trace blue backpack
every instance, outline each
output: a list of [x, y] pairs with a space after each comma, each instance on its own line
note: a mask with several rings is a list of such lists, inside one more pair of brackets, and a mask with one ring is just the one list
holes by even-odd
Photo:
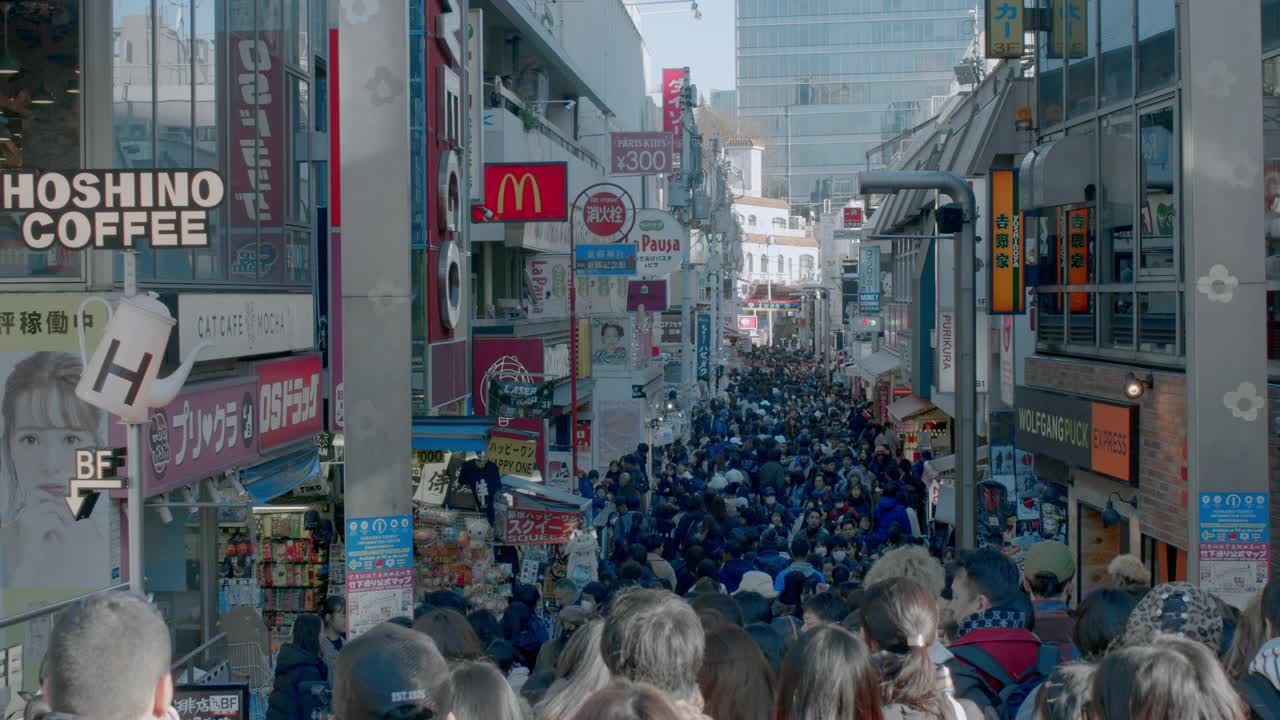
[[[1079, 655], [1074, 646], [1045, 641], [1040, 646], [1035, 663], [1017, 676], [1012, 675], [990, 654], [975, 645], [962, 645], [948, 648], [956, 658], [948, 663], [952, 673], [956, 697], [972, 700], [981, 707], [985, 706], [994, 709], [1001, 720], [1015, 720], [1021, 707], [1031, 694], [1059, 664], [1075, 659]], [[984, 674], [999, 684], [999, 690], [994, 689], [984, 678]]]

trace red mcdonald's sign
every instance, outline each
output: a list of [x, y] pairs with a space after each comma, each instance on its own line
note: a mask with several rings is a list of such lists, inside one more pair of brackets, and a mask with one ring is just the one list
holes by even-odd
[[485, 208], [493, 215], [488, 218], [472, 216], [476, 221], [497, 222], [540, 222], [545, 221], [562, 222], [568, 220], [568, 171], [566, 162], [548, 162], [544, 163], [497, 163], [484, 165]]

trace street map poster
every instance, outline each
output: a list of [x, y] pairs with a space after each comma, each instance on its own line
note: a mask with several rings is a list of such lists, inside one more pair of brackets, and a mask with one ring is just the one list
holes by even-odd
[[1269, 499], [1266, 493], [1202, 492], [1200, 496], [1198, 548], [1200, 587], [1241, 609], [1266, 585], [1269, 575]]
[[394, 617], [413, 615], [412, 519], [410, 515], [348, 518], [346, 525], [346, 581], [348, 620], [348, 637], [353, 638]]

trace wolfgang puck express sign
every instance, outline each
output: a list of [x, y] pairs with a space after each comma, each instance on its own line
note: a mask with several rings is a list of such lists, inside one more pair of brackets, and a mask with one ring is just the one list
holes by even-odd
[[208, 212], [224, 202], [225, 182], [215, 170], [80, 170], [76, 171], [12, 172], [0, 174], [0, 210], [22, 213], [21, 232], [24, 243], [33, 250], [46, 250], [56, 245], [71, 249], [130, 249], [142, 238], [154, 249], [209, 247]]
[[1016, 390], [1017, 424], [1016, 446], [1021, 450], [1044, 454], [1076, 466], [1136, 484], [1138, 467], [1137, 406], [1110, 403], [1018, 386]]

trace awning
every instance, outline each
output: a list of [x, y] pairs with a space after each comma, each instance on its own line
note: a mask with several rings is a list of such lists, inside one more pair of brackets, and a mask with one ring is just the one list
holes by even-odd
[[[1087, 189], [1095, 181], [1097, 138], [1092, 134], [1078, 134], [1063, 137], [1037, 146], [1023, 157], [1019, 175], [1019, 199], [1021, 207], [1028, 210], [1084, 202], [1089, 199]], [[1123, 148], [1115, 148], [1117, 157]], [[1104, 154], [1110, 149], [1103, 147]]]
[[[926, 481], [954, 471], [956, 459], [954, 454], [927, 461], [924, 464], [924, 475]], [[977, 462], [982, 462], [988, 460], [989, 454], [989, 445], [981, 445], [977, 451]]]
[[889, 405], [888, 412], [891, 418], [896, 422], [903, 422], [912, 417], [937, 409], [930, 400], [913, 395], [901, 398]]
[[900, 364], [900, 359], [895, 355], [883, 349], [870, 355], [858, 359], [855, 371], [860, 376], [868, 383], [874, 383], [881, 375], [894, 371]]
[[493, 418], [473, 416], [466, 417], [433, 417], [415, 418], [412, 427], [412, 448], [416, 450], [467, 451], [482, 452], [486, 447], [488, 434], [493, 422]]
[[584, 511], [592, 504], [590, 499], [569, 493], [553, 488], [541, 483], [536, 483], [511, 475], [504, 475], [501, 480], [504, 488], [520, 495], [520, 507], [528, 507], [532, 506], [536, 509], [565, 509], [566, 506], [578, 511]]
[[310, 481], [319, 480], [321, 469], [318, 450], [315, 446], [293, 452], [242, 471], [240, 475], [240, 481], [244, 486], [247, 493], [254, 503], [261, 504], [281, 496]]

